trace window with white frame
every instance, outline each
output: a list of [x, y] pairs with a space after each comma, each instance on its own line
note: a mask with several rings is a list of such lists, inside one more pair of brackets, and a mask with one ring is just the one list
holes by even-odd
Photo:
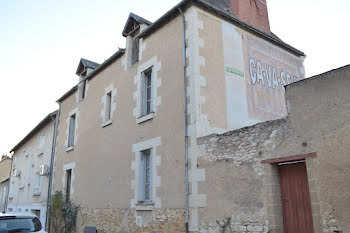
[[40, 172], [36, 172], [34, 176], [34, 182], [33, 193], [34, 195], [39, 194], [40, 194], [41, 190], [41, 177], [39, 173]]
[[111, 91], [106, 94], [105, 112], [105, 121], [109, 121], [111, 120], [112, 106], [112, 93]]
[[152, 160], [151, 149], [147, 149], [140, 152], [139, 176], [139, 195], [138, 200], [139, 198], [139, 203], [151, 203], [152, 201]]
[[149, 114], [152, 112], [152, 67], [142, 73], [142, 86], [141, 105], [141, 116]]
[[75, 128], [76, 122], [76, 114], [74, 114], [70, 116], [69, 124], [68, 141], [68, 147], [73, 147], [74, 145]]

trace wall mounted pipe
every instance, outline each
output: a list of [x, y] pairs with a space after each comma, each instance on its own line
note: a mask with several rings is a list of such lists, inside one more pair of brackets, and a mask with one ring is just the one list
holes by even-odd
[[46, 218], [46, 227], [45, 227], [48, 232], [50, 232], [50, 224], [49, 207], [51, 203], [52, 186], [53, 172], [54, 159], [56, 148], [57, 137], [58, 127], [60, 115], [61, 106], [59, 102], [59, 109], [57, 112], [55, 119], [52, 118], [52, 115], [51, 117], [53, 121], [54, 119], [54, 129], [53, 136], [51, 152], [50, 165], [48, 192], [47, 199]]
[[184, 91], [184, 131], [185, 149], [184, 147], [185, 153], [185, 226], [186, 232], [189, 232], [189, 191], [188, 170], [188, 116], [187, 95], [187, 85], [186, 66], [187, 62], [186, 57], [186, 24], [185, 17], [181, 8], [178, 8], [179, 11], [182, 17], [183, 25], [183, 59]]

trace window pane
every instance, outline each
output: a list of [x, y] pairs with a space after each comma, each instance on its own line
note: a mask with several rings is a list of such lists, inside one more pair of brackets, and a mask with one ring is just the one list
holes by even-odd
[[152, 71], [151, 69], [143, 73], [142, 86], [142, 114], [148, 114], [152, 112]]
[[70, 169], [66, 171], [66, 179], [67, 177], [66, 184], [66, 200], [69, 200], [70, 199], [70, 195], [71, 181], [71, 174], [72, 170]]
[[106, 99], [106, 117], [105, 115], [106, 120], [110, 120], [111, 118], [111, 106], [112, 96], [110, 91], [108, 94], [107, 92]]
[[74, 144], [74, 140], [75, 128], [75, 114], [70, 117], [69, 132], [68, 143], [68, 147], [75, 145]]

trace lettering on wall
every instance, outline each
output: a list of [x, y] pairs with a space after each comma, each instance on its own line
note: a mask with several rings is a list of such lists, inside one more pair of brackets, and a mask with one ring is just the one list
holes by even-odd
[[243, 44], [245, 67], [245, 72], [247, 75], [246, 83], [248, 112], [249, 119], [254, 119], [258, 121], [264, 121], [277, 119], [287, 116], [287, 111], [285, 101], [285, 90], [284, 86], [294, 82], [305, 78], [303, 64], [303, 58], [298, 57], [260, 38], [254, 36], [247, 33], [243, 33]]
[[281, 70], [278, 73], [278, 69], [268, 64], [265, 64], [258, 60], [250, 57], [249, 62], [249, 71], [251, 80], [251, 84], [255, 85], [257, 84], [265, 86], [267, 86], [268, 88], [272, 88], [278, 91], [283, 90], [284, 92], [284, 86], [291, 83], [299, 80], [299, 78], [295, 76], [288, 73], [287, 71]]

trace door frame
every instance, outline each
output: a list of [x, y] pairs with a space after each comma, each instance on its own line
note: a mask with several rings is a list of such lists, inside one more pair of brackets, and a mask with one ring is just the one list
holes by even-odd
[[266, 197], [265, 201], [266, 205], [267, 216], [271, 230], [278, 232], [284, 232], [283, 220], [283, 216], [281, 194], [281, 189], [280, 185], [278, 163], [288, 163], [292, 162], [301, 161], [305, 162], [306, 167], [308, 176], [307, 176], [309, 188], [314, 229], [314, 232], [321, 232], [320, 223], [320, 207], [317, 189], [316, 188], [316, 181], [317, 177], [315, 175], [316, 160], [317, 154], [314, 152], [312, 153], [295, 155], [263, 160], [262, 159], [261, 163], [264, 167], [264, 184]]

